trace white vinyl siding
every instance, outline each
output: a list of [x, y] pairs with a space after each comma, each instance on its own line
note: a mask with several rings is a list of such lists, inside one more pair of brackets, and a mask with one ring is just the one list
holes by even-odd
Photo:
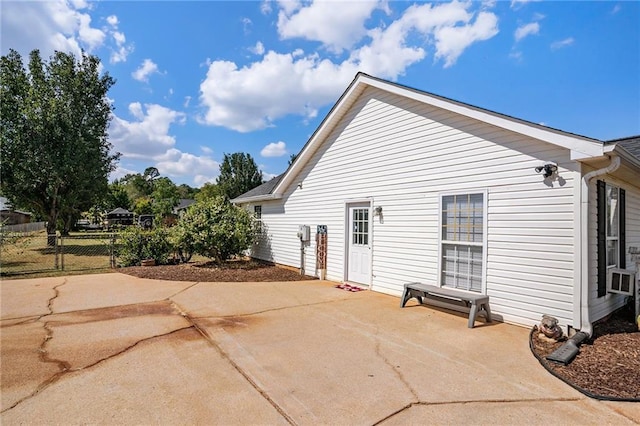
[[[327, 279], [338, 281], [345, 279], [344, 262], [346, 245], [345, 202], [369, 199], [373, 206], [383, 206], [383, 217], [371, 217], [372, 269], [372, 290], [400, 296], [405, 282], [417, 281], [436, 285], [440, 279], [440, 194], [476, 191], [480, 188], [486, 189], [485, 207], [486, 215], [486, 292], [491, 298], [492, 311], [501, 320], [527, 325], [537, 324], [544, 313], [556, 316], [563, 325], [572, 322], [574, 258], [574, 185], [579, 184], [579, 174], [568, 150], [373, 88], [367, 88], [332, 130], [280, 200], [261, 203], [265, 236], [254, 249], [254, 256], [293, 266], [299, 266], [300, 244], [296, 237], [298, 225], [309, 224], [314, 234], [317, 224], [328, 225]], [[549, 185], [533, 168], [550, 161], [558, 163], [558, 178]], [[314, 236], [305, 251], [306, 273], [312, 273], [315, 262], [315, 240]]]

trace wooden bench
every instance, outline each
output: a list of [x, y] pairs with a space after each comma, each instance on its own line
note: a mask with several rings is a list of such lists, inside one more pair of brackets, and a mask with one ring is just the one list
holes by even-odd
[[421, 305], [423, 302], [422, 297], [435, 296], [447, 299], [457, 300], [465, 303], [470, 309], [468, 321], [468, 327], [473, 329], [476, 315], [481, 314], [485, 316], [487, 322], [492, 322], [491, 313], [489, 303], [489, 296], [454, 289], [438, 287], [433, 285], [429, 285], [415, 282], [405, 284], [400, 307], [403, 308], [409, 299], [415, 297]]

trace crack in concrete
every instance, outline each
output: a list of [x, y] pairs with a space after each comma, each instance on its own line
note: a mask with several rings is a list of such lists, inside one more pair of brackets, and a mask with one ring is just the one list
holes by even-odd
[[[291, 425], [298, 425], [295, 421], [274, 399], [270, 397], [266, 390], [262, 389], [240, 365], [232, 359], [228, 353], [203, 329], [193, 320], [198, 318], [191, 317], [191, 316], [177, 304], [174, 301], [173, 303], [181, 314], [205, 339], [211, 345], [216, 349], [223, 358], [229, 362], [234, 369], [266, 400], [269, 404], [273, 406], [276, 411]], [[239, 316], [248, 316], [246, 315], [236, 315]]]
[[[151, 340], [168, 336], [174, 333], [193, 328], [196, 328], [193, 326], [187, 326], [161, 334], [152, 336], [139, 340], [125, 348], [117, 352], [99, 360], [89, 365], [83, 367], [72, 369], [70, 368], [69, 364], [63, 361], [56, 360], [54, 361], [64, 362], [67, 366], [66, 368], [56, 373], [48, 379], [38, 385], [36, 389], [30, 394], [22, 398], [9, 407], [1, 411], [0, 413], [4, 413], [14, 408], [23, 402], [34, 397], [48, 387], [55, 383], [66, 374], [73, 373], [90, 369], [102, 363], [126, 353], [140, 344]], [[55, 362], [53, 361], [43, 361], [46, 362]], [[43, 356], [41, 351], [41, 360]]]
[[420, 401], [412, 402], [395, 411], [387, 416], [376, 422], [371, 426], [376, 426], [381, 424], [401, 413], [415, 406], [432, 406], [455, 405], [463, 405], [476, 403], [491, 404], [529, 402], [575, 402], [586, 399], [584, 398], [577, 397], [575, 398], [543, 398], [521, 399], [513, 399], [509, 400], [505, 399], [468, 400], [462, 401], [448, 401], [432, 402]]
[[195, 283], [179, 291], [172, 295], [168, 296], [165, 300], [170, 301], [170, 299], [184, 292], [201, 283], [202, 282], [195, 282]]
[[375, 339], [375, 349], [376, 355], [382, 359], [385, 364], [389, 366], [399, 379], [411, 393], [415, 401], [419, 401], [420, 399], [416, 391], [410, 384], [399, 369], [399, 367], [390, 362], [386, 356], [381, 353], [381, 343], [378, 337], [379, 333], [379, 328], [380, 327], [376, 326], [374, 337]]
[[305, 304], [299, 304], [275, 308], [265, 309], [265, 310], [246, 313], [226, 315], [220, 315], [198, 316], [193, 316], [190, 318], [198, 319], [221, 318], [221, 319], [230, 318], [247, 317], [266, 313], [298, 308], [307, 307], [338, 302], [343, 300], [331, 300], [329, 301], [324, 301], [316, 302]]

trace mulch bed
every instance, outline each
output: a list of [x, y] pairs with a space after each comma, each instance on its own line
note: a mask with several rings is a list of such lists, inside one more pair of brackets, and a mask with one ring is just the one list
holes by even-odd
[[299, 271], [276, 266], [270, 263], [255, 260], [241, 259], [227, 262], [221, 265], [213, 262], [203, 262], [172, 265], [162, 265], [147, 267], [137, 266], [121, 268], [117, 271], [142, 278], [176, 281], [209, 282], [251, 282], [316, 280], [314, 276], [300, 275]]
[[545, 360], [545, 357], [564, 343], [546, 340], [540, 337], [538, 332], [534, 329], [531, 334], [531, 347], [532, 351], [546, 368], [566, 382], [590, 396], [602, 399], [640, 400], [640, 334], [629, 309], [625, 309], [615, 313], [605, 321], [594, 325], [594, 331], [592, 339], [580, 346], [580, 352], [568, 366]]

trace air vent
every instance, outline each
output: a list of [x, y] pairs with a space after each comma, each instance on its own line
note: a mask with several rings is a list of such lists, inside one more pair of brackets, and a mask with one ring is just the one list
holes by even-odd
[[632, 296], [634, 291], [634, 281], [635, 275], [633, 271], [626, 270], [620, 269], [611, 269], [608, 271], [607, 290], [610, 293], [614, 293]]

